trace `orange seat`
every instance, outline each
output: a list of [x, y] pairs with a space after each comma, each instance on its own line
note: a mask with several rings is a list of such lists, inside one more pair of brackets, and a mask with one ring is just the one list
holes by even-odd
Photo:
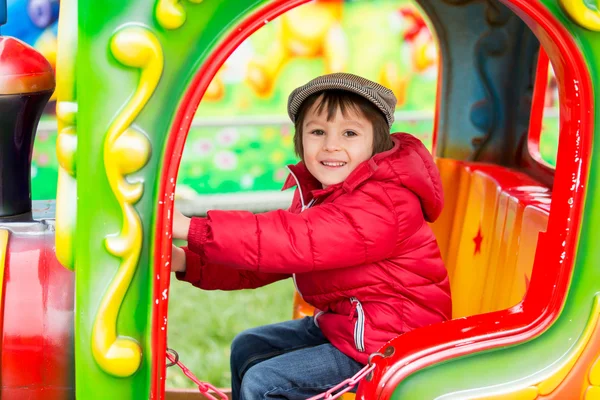
[[514, 255], [516, 261], [513, 275], [510, 286], [506, 286], [509, 294], [506, 299], [508, 305], [514, 305], [522, 299], [528, 287], [529, 281], [531, 278], [532, 268], [535, 257], [537, 241], [540, 232], [545, 232], [548, 222], [548, 217], [550, 210], [550, 205], [546, 202], [542, 202], [541, 204], [529, 205], [523, 210], [522, 226], [520, 238], [521, 241], [518, 253]]
[[549, 211], [550, 191], [526, 175], [503, 167], [443, 159], [437, 159], [447, 201], [442, 215], [432, 226], [450, 277], [453, 301], [453, 318], [456, 318], [508, 308], [516, 304], [523, 298], [526, 288], [524, 276], [530, 276], [539, 232], [545, 231]]
[[314, 307], [305, 301], [300, 295], [296, 289], [294, 294], [293, 309], [293, 319], [298, 319], [314, 315]]

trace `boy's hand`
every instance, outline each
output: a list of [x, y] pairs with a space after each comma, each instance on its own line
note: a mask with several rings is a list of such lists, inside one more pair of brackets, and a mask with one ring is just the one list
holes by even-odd
[[173, 238], [183, 240], [187, 240], [190, 224], [191, 219], [185, 216], [179, 211], [175, 207], [173, 210]]
[[171, 272], [186, 272], [186, 256], [184, 250], [172, 244]]

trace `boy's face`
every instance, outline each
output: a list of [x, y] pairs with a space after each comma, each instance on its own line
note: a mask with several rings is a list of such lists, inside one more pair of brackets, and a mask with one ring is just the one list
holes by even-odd
[[303, 159], [306, 166], [313, 176], [322, 184], [323, 188], [343, 182], [358, 165], [372, 157], [373, 149], [373, 125], [362, 114], [351, 109], [346, 110], [346, 116], [338, 109], [332, 121], [327, 121], [327, 115], [326, 106], [320, 114], [316, 113], [316, 105], [321, 102], [317, 100], [313, 106], [307, 112], [302, 125]]

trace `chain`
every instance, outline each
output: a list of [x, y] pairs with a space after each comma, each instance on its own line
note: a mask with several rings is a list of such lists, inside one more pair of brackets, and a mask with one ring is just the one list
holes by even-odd
[[[199, 381], [189, 369], [179, 360], [179, 356], [177, 352], [173, 349], [167, 348], [166, 356], [170, 362], [166, 367], [170, 367], [176, 365], [180, 368], [185, 375], [197, 385], [200, 392], [207, 398], [211, 400], [228, 400], [228, 396], [212, 385], [210, 383]], [[213, 396], [209, 391], [209, 390], [218, 395], [219, 398]]]
[[[386, 357], [386, 355], [379, 353], [374, 353], [369, 356], [368, 364], [359, 371], [353, 376], [341, 382], [327, 391], [318, 395], [312, 397], [307, 400], [332, 400], [337, 399], [345, 393], [351, 390], [363, 379], [373, 371], [377, 367], [372, 361], [374, 356]], [[188, 368], [179, 361], [179, 355], [175, 350], [168, 348], [166, 355], [170, 362], [167, 367], [176, 365], [180, 367], [183, 373], [197, 385], [200, 392], [207, 398], [211, 400], [220, 400], [211, 394], [210, 395], [209, 390], [213, 392], [219, 396], [221, 400], [228, 400], [228, 396], [209, 383], [205, 382], [199, 381]]]
[[345, 393], [353, 389], [358, 383], [375, 369], [376, 365], [372, 361], [373, 357], [378, 356], [385, 357], [385, 355], [381, 353], [374, 353], [369, 356], [368, 364], [359, 371], [353, 376], [347, 379], [325, 392], [310, 398], [307, 400], [330, 400], [337, 399]]

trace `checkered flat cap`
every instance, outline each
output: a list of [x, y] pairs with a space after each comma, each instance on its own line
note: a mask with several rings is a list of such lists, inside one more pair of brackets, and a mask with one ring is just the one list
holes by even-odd
[[391, 90], [379, 84], [359, 76], [347, 73], [334, 73], [315, 78], [306, 84], [295, 89], [290, 95], [288, 99], [288, 115], [295, 124], [297, 114], [303, 102], [311, 95], [321, 91], [337, 89], [349, 91], [357, 94], [365, 98], [374, 104], [385, 116], [389, 126], [391, 127], [394, 121], [394, 113], [397, 102], [395, 95]]

